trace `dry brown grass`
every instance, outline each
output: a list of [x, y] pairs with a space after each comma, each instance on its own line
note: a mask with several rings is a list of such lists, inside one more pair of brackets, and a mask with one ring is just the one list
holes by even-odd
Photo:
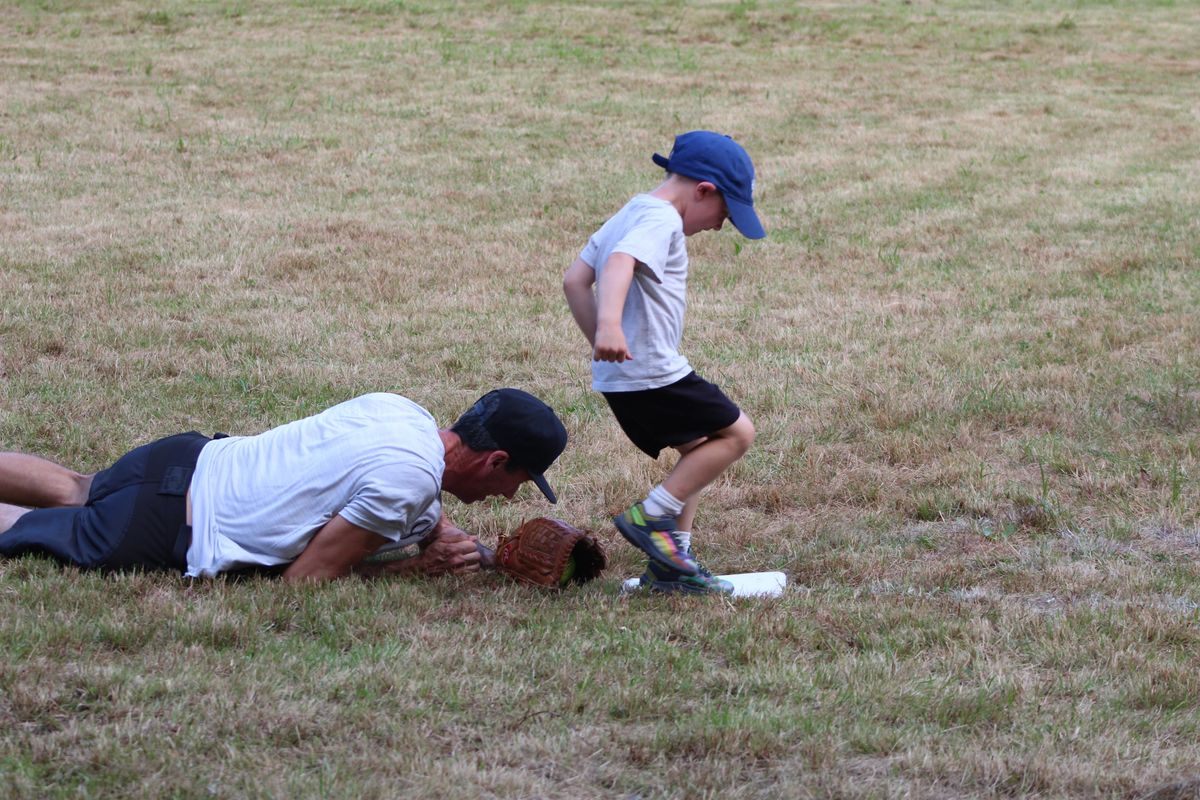
[[[167, 578], [95, 579], [32, 562], [0, 564], [0, 767], [14, 796], [700, 796], [789, 797], [1184, 796], [1195, 787], [1200, 387], [1199, 9], [1192, 3], [854, 3], [452, 4], [351, 0], [207, 4], [19, 1], [0, 18], [0, 447], [41, 452], [82, 468], [101, 467], [132, 444], [184, 428], [252, 433], [368, 390], [397, 389], [448, 420], [490, 386], [518, 385], [544, 395], [567, 420], [573, 445], [554, 472], [562, 517], [596, 527], [613, 547], [614, 581], [549, 598], [492, 580], [293, 589], [262, 583], [183, 585]], [[586, 353], [559, 291], [561, 272], [603, 218], [656, 179], [647, 156], [693, 126], [730, 131], [755, 155], [768, 240], [746, 245], [731, 232], [695, 237], [686, 354], [748, 410], [760, 432], [755, 449], [709, 492], [695, 541], [718, 570], [785, 569], [794, 588], [775, 605], [619, 600], [615, 579], [641, 567], [604, 521], [665, 470], [634, 452], [588, 385]], [[545, 509], [527, 492], [513, 505], [451, 510], [486, 536]]]

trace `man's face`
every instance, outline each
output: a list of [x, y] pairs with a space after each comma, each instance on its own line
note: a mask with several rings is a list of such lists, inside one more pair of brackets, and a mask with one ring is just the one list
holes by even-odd
[[520, 468], [509, 471], [503, 462], [485, 465], [481, 470], [477, 480], [473, 482], [469, 490], [469, 495], [459, 496], [462, 501], [468, 503], [475, 502], [493, 496], [502, 496], [507, 499], [511, 499], [523, 483], [532, 479], [527, 470]]

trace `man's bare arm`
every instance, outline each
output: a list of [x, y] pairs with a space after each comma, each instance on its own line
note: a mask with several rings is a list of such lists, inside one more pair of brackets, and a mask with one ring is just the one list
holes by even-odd
[[375, 562], [368, 561], [355, 566], [354, 573], [365, 577], [418, 575], [427, 577], [448, 574], [465, 574], [492, 567], [489, 550], [480, 544], [477, 537], [458, 528], [443, 514], [439, 519], [429, 536], [420, 543], [418, 556]]
[[298, 557], [284, 572], [282, 576], [287, 581], [324, 580], [343, 577], [349, 574], [366, 558], [388, 542], [386, 538], [351, 523], [340, 515], [336, 515], [319, 530]]
[[354, 574], [366, 577], [389, 575], [423, 575], [460, 574], [479, 571], [483, 557], [477, 546], [478, 539], [457, 528], [443, 516], [416, 556], [386, 561], [370, 562], [364, 561], [387, 542], [386, 538], [351, 523], [340, 516], [334, 516], [314, 537], [302, 553], [283, 573], [283, 578], [290, 581], [309, 580], [326, 580]]

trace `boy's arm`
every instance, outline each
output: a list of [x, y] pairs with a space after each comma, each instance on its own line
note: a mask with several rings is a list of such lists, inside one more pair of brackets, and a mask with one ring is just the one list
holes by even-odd
[[594, 345], [596, 326], [596, 299], [592, 289], [595, 279], [595, 270], [578, 257], [564, 275], [563, 290], [573, 317], [590, 344]]
[[617, 252], [612, 254], [605, 263], [597, 288], [596, 297], [596, 319], [593, 360], [615, 362], [621, 362], [633, 359], [621, 326], [623, 309], [633, 277], [636, 262], [632, 255]]
[[593, 295], [592, 287], [596, 280], [596, 271], [581, 259], [577, 258], [564, 276], [563, 287], [569, 307], [577, 324], [593, 347], [593, 360], [621, 362], [633, 359], [621, 327], [623, 308], [633, 277], [636, 260], [626, 253], [613, 253], [606, 262], [597, 290]]

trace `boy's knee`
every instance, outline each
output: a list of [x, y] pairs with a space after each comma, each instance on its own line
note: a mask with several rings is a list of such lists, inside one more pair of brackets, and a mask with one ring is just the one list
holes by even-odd
[[739, 455], [748, 451], [754, 442], [756, 435], [756, 431], [754, 426], [748, 416], [742, 413], [732, 426], [727, 429], [729, 437], [737, 446], [739, 451]]
[[744, 448], [747, 450], [752, 446], [756, 438], [756, 429], [751, 420], [743, 414], [741, 419], [744, 423], [744, 432], [743, 436], [744, 442]]

